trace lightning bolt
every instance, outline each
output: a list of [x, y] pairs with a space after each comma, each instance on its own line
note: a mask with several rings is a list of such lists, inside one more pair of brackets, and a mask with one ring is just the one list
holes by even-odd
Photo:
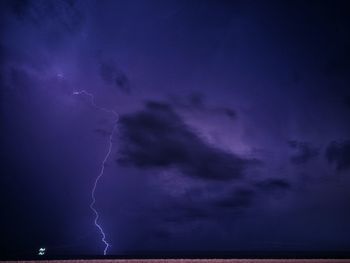
[[114, 124], [111, 132], [109, 136], [109, 140], [108, 149], [106, 154], [101, 164], [100, 171], [94, 182], [93, 187], [91, 191], [91, 198], [92, 200], [90, 204], [90, 208], [93, 212], [95, 216], [94, 219], [94, 223], [96, 227], [99, 231], [101, 235], [101, 240], [105, 246], [103, 253], [105, 256], [107, 253], [107, 251], [110, 245], [106, 239], [106, 235], [104, 231], [102, 226], [98, 222], [100, 216], [95, 206], [96, 200], [95, 194], [99, 181], [103, 177], [106, 163], [108, 160], [111, 153], [113, 147], [113, 143], [112, 139], [117, 127], [117, 124], [119, 117], [118, 113], [113, 110], [108, 109], [103, 107], [99, 107], [95, 102], [95, 98], [93, 94], [88, 92], [84, 90], [74, 91], [72, 95], [84, 95], [90, 98], [91, 104], [94, 108], [100, 111], [113, 115], [115, 118]]

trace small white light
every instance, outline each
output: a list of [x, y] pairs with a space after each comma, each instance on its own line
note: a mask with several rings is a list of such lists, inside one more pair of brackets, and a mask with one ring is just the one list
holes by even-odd
[[42, 247], [40, 248], [39, 249], [38, 255], [42, 256], [45, 255], [46, 250], [47, 249]]

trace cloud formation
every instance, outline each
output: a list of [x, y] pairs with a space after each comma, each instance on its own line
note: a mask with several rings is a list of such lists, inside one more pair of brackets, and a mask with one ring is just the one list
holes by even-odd
[[341, 171], [348, 170], [350, 167], [350, 140], [345, 141], [341, 142], [336, 142], [334, 141], [329, 144], [326, 150], [326, 157], [329, 163], [335, 163], [337, 171]]
[[125, 73], [120, 70], [113, 61], [109, 60], [110, 61], [104, 61], [100, 63], [99, 73], [104, 82], [109, 85], [113, 85], [123, 92], [126, 93], [130, 93], [130, 85], [129, 80]]
[[281, 179], [274, 178], [270, 178], [260, 182], [256, 183], [256, 186], [260, 189], [264, 191], [268, 191], [283, 190], [289, 189], [291, 186], [289, 182], [285, 180]]
[[216, 180], [228, 180], [242, 178], [244, 174], [245, 169], [258, 163], [256, 160], [249, 160], [227, 152], [209, 145], [205, 142], [188, 126], [184, 122], [169, 104], [154, 102], [147, 102], [145, 109], [135, 113], [125, 115], [120, 118], [120, 125], [122, 146], [120, 150], [121, 157], [118, 159], [119, 163], [133, 165], [140, 168], [176, 168], [186, 175], [196, 178]]
[[32, 23], [32, 24], [41, 28], [45, 28], [49, 29], [54, 32], [59, 33], [69, 32], [72, 33], [76, 32], [80, 30], [83, 24], [84, 20], [84, 16], [75, 1], [65, 0], [58, 0], [53, 1], [51, 0], [45, 1], [41, 0], [37, 1], [25, 0], [16, 0], [14, 1], [8, 1], [8, 6], [11, 12], [19, 19], [23, 21]]
[[251, 189], [245, 189], [241, 188], [243, 189], [237, 189], [232, 192], [223, 198], [220, 199], [215, 201], [215, 205], [221, 208], [224, 208], [237, 209], [250, 207], [253, 203], [256, 195], [255, 191]]
[[222, 115], [232, 120], [236, 120], [237, 118], [237, 112], [233, 109], [229, 107], [223, 106], [212, 106], [207, 104], [204, 94], [199, 92], [191, 92], [187, 97], [183, 98], [178, 97], [174, 96], [171, 96], [171, 104], [173, 104], [175, 108], [176, 107], [181, 108], [187, 110], [195, 110], [204, 112], [208, 114], [218, 115]]
[[291, 140], [292, 141], [288, 141], [289, 146], [295, 150], [295, 154], [290, 157], [290, 161], [294, 164], [304, 164], [315, 158], [319, 155], [319, 150], [316, 148], [310, 145], [310, 143]]

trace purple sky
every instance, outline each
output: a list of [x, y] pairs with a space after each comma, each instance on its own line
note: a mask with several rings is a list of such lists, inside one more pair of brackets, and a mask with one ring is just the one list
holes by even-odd
[[0, 95], [1, 213], [0, 258], [34, 257], [40, 247], [46, 247], [50, 256], [102, 255], [104, 247], [90, 207], [92, 186], [100, 170], [113, 126], [113, 116], [93, 107], [87, 96], [75, 96], [72, 92], [84, 90], [94, 95], [96, 105], [119, 113], [118, 127], [113, 136], [113, 148], [96, 191], [96, 207], [110, 247], [107, 254], [116, 256], [154, 253], [158, 255], [188, 253], [254, 251], [324, 251], [339, 252], [350, 251], [350, 30], [349, 9], [343, 1], [249, 1], [198, 0], [135, 1], [14, 0], [1, 2], [1, 86]]

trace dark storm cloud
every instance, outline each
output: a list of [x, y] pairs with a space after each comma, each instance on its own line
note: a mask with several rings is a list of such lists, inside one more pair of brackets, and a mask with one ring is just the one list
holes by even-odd
[[291, 186], [289, 182], [285, 180], [281, 179], [267, 179], [263, 181], [261, 181], [255, 184], [257, 187], [263, 191], [269, 191], [282, 190], [286, 190], [291, 188]]
[[348, 141], [338, 142], [331, 142], [328, 146], [326, 150], [326, 156], [327, 160], [331, 163], [335, 163], [336, 167], [338, 171], [348, 170], [350, 167], [350, 140], [346, 140]]
[[227, 117], [232, 120], [236, 120], [237, 118], [237, 112], [231, 108], [229, 107], [222, 106], [218, 107], [219, 106], [211, 106], [206, 103], [205, 96], [203, 93], [197, 92], [191, 92], [185, 99], [174, 96], [171, 96], [171, 101], [174, 105], [176, 107], [182, 108], [188, 110], [196, 110], [205, 112], [209, 114], [222, 115], [226, 116]]
[[305, 164], [319, 155], [319, 151], [318, 149], [311, 146], [310, 143], [303, 142], [292, 140], [288, 142], [289, 146], [295, 150], [295, 154], [290, 157], [290, 161], [295, 164]]
[[169, 104], [154, 102], [148, 102], [144, 110], [131, 114], [125, 115], [120, 118], [120, 125], [122, 144], [120, 151], [121, 156], [118, 161], [122, 164], [134, 165], [140, 168], [164, 168], [175, 167], [185, 174], [197, 178], [217, 180], [228, 180], [242, 177], [246, 168], [257, 163], [257, 161], [244, 159], [236, 155], [213, 147], [207, 144], [189, 127], [185, 124], [181, 118], [172, 108]]
[[222, 113], [223, 111], [226, 115], [227, 116], [232, 119], [236, 119], [237, 115], [237, 114], [233, 109], [227, 108], [222, 108], [221, 111], [222, 109]]
[[[191, 222], [201, 220], [199, 221], [216, 220], [223, 217], [230, 218], [233, 216], [236, 218], [238, 214], [242, 214], [246, 209], [252, 207], [256, 198], [257, 192], [256, 190], [248, 187], [239, 187], [232, 189], [227, 189], [226, 187], [222, 187], [215, 195], [208, 197], [207, 195], [199, 196], [189, 199], [187, 194], [175, 200], [171, 200], [167, 202], [167, 206], [155, 210], [162, 222], [167, 223], [174, 223], [178, 224]], [[190, 193], [197, 190], [189, 190], [188, 194], [192, 194]], [[204, 194], [206, 190], [202, 190]]]
[[228, 107], [212, 107], [206, 104], [205, 101], [205, 95], [202, 93], [196, 92], [192, 92], [188, 97], [188, 103], [189, 107], [199, 109], [205, 110], [212, 113], [218, 114], [222, 114], [230, 118], [231, 119], [236, 119], [237, 115], [236, 111]]
[[[290, 183], [286, 180], [278, 178], [271, 178], [253, 183], [248, 183], [244, 186], [233, 187], [231, 186], [221, 186], [215, 194], [208, 196], [204, 189], [200, 190], [204, 195], [191, 195], [192, 191], [197, 193], [198, 189], [194, 189], [188, 190], [188, 193], [180, 198], [165, 209], [159, 210], [157, 212], [164, 223], [182, 223], [202, 220], [221, 220], [224, 218], [232, 220], [245, 213], [248, 209], [252, 208], [261, 201], [263, 202], [265, 196], [270, 195], [280, 197], [287, 191], [291, 189]], [[187, 196], [193, 196], [190, 198]]]
[[[157, 215], [161, 223], [168, 224], [179, 224], [191, 222], [201, 220], [209, 220], [213, 218], [213, 212], [215, 215], [216, 211], [212, 211], [209, 209], [212, 205], [212, 200], [208, 200], [204, 198], [198, 196], [194, 197], [190, 197], [191, 193], [199, 190], [189, 189], [186, 194], [179, 196], [175, 198], [163, 198], [164, 205], [159, 205], [153, 208], [152, 212]], [[200, 190], [202, 193], [203, 189]]]
[[204, 95], [201, 93], [195, 92], [191, 94], [190, 93], [188, 100], [189, 98], [189, 102], [192, 106], [197, 107], [204, 107]]
[[210, 218], [211, 216], [209, 211], [207, 211], [207, 208], [196, 205], [192, 205], [185, 202], [182, 203], [175, 206], [171, 206], [167, 207], [167, 209], [160, 211], [158, 211], [161, 216], [163, 222], [168, 223], [184, 223], [196, 220], [206, 220]]
[[119, 89], [123, 92], [128, 93], [130, 93], [130, 85], [129, 80], [125, 73], [124, 73], [118, 68], [114, 62], [110, 60], [111, 61], [104, 61], [100, 63], [100, 65], [99, 72], [101, 77], [105, 82], [106, 84], [113, 85]]
[[252, 206], [256, 193], [256, 192], [250, 189], [237, 189], [225, 197], [215, 201], [214, 204], [219, 207], [222, 208], [231, 208], [229, 209], [235, 208], [233, 209], [246, 208]]
[[167, 206], [159, 210], [160, 209], [154, 210], [156, 212], [164, 223], [186, 223], [200, 220], [203, 221], [221, 220], [225, 218], [231, 221], [238, 218], [238, 216], [244, 215], [247, 210], [252, 208], [260, 202], [264, 202], [266, 196], [270, 195], [281, 198], [281, 196], [291, 189], [291, 185], [287, 180], [279, 178], [270, 178], [255, 182], [246, 182], [245, 186], [221, 185], [214, 194], [208, 194], [207, 190], [195, 188], [189, 189], [187, 193], [179, 198], [174, 203], [174, 199], [167, 203]]
[[[349, 133], [348, 117], [350, 113], [349, 85], [349, 42], [348, 9], [337, 1], [263, 1], [207, 0], [195, 1], [173, 0], [168, 1], [122, 0], [117, 1], [53, 0], [4, 0], [1, 21], [4, 31], [0, 47], [5, 46], [1, 76], [6, 75], [6, 95], [0, 87], [1, 122], [0, 151], [3, 158], [0, 167], [1, 181], [0, 188], [4, 230], [0, 237], [1, 256], [11, 253], [15, 258], [33, 255], [41, 245], [48, 247], [48, 256], [102, 254], [103, 244], [89, 207], [91, 190], [109, 146], [109, 137], [112, 131], [111, 116], [94, 109], [88, 96], [72, 96], [72, 90], [85, 89], [93, 94], [99, 107], [116, 110], [122, 116], [114, 137], [111, 157], [117, 154], [119, 163], [130, 167], [114, 165], [108, 160], [96, 194], [96, 204], [107, 241], [111, 244], [108, 255], [135, 254], [139, 251], [171, 251], [175, 254], [179, 251], [248, 251], [256, 249], [275, 252], [300, 248], [313, 251], [326, 249], [350, 251], [349, 218], [349, 180], [327, 180], [328, 168], [349, 172], [349, 142], [328, 143]], [[145, 97], [157, 100], [168, 94], [179, 94], [179, 101], [142, 103]], [[320, 142], [326, 142], [327, 155], [317, 158]], [[252, 169], [257, 162], [250, 156], [257, 156], [266, 162], [265, 166]], [[286, 144], [288, 138], [306, 138], [307, 143], [296, 141]], [[227, 153], [224, 149], [229, 148], [247, 155]], [[274, 196], [289, 196], [280, 202], [274, 202]], [[153, 242], [152, 234], [163, 240]], [[337, 4], [340, 14], [331, 10]], [[329, 71], [326, 75], [324, 69], [328, 61]], [[79, 246], [65, 246], [75, 243], [77, 237]], [[298, 69], [292, 77], [291, 69]], [[10, 242], [11, 237], [22, 237]], [[301, 178], [292, 175], [307, 174]]]
[[39, 27], [48, 27], [52, 30], [67, 31], [72, 33], [78, 31], [81, 27], [84, 21], [84, 17], [82, 13], [76, 5], [76, 1], [68, 0], [46, 0], [48, 1], [41, 0], [37, 1], [27, 0], [16, 0], [12, 1], [8, 1], [9, 8], [14, 15], [23, 21], [32, 23]]
[[28, 90], [28, 88], [33, 86], [34, 84], [35, 86], [35, 78], [25, 70], [20, 68], [15, 67], [11, 67], [9, 71], [7, 82], [6, 84], [9, 85], [10, 88], [15, 89], [18, 91], [24, 91]]
[[256, 182], [252, 182], [248, 183], [245, 187], [238, 187], [218, 195], [215, 199], [213, 203], [217, 208], [226, 208], [235, 209], [248, 208], [253, 206], [256, 199], [259, 194], [271, 194], [282, 193], [286, 191], [291, 189], [291, 184], [287, 180], [279, 178], [269, 178]]

